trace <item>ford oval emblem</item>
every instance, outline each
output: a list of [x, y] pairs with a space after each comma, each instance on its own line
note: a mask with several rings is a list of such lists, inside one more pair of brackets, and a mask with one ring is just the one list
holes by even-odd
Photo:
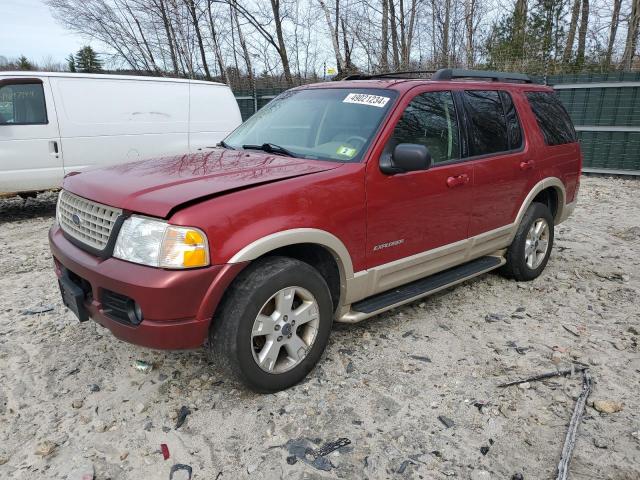
[[77, 226], [80, 226], [81, 222], [81, 221], [80, 217], [76, 214], [73, 214], [71, 218], [73, 223]]

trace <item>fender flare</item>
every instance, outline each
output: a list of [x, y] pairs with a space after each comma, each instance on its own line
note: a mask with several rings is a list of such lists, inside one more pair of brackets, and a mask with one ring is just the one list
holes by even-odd
[[566, 219], [565, 213], [567, 209], [566, 206], [566, 190], [564, 185], [560, 179], [556, 177], [547, 177], [536, 184], [527, 195], [520, 208], [513, 224], [515, 226], [512, 236], [513, 237], [525, 213], [535, 197], [542, 191], [548, 188], [552, 188], [556, 191], [558, 200], [557, 211], [553, 222], [557, 225]]
[[256, 240], [241, 249], [227, 262], [231, 264], [249, 262], [279, 248], [306, 243], [315, 244], [326, 248], [333, 256], [337, 264], [340, 276], [340, 301], [345, 298], [347, 282], [354, 277], [353, 264], [348, 250], [340, 239], [328, 231], [312, 228], [295, 228], [276, 232]]

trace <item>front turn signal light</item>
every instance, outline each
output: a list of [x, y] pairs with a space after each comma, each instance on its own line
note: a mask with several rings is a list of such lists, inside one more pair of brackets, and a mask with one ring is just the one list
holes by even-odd
[[203, 267], [209, 265], [209, 255], [208, 244], [206, 236], [201, 230], [190, 227], [181, 227], [169, 225], [165, 233], [159, 258], [159, 266], [162, 268], [192, 268]]

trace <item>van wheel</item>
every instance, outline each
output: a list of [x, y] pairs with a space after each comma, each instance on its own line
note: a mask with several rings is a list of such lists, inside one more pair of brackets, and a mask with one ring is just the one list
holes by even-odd
[[228, 292], [219, 311], [214, 317], [209, 336], [209, 345], [211, 356], [224, 370], [253, 390], [259, 392], [274, 392], [288, 388], [300, 382], [313, 368], [320, 358], [327, 344], [332, 324], [333, 313], [332, 302], [328, 286], [317, 270], [305, 263], [291, 258], [274, 256], [258, 260], [241, 272]]
[[506, 254], [506, 263], [501, 270], [504, 275], [519, 281], [529, 281], [538, 277], [544, 269], [548, 261], [552, 249], [554, 238], [554, 226], [553, 217], [548, 207], [541, 203], [531, 203], [519, 226], [515, 237]]

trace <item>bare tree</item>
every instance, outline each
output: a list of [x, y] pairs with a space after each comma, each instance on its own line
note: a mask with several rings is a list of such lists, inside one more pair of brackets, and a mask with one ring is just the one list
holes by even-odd
[[270, 4], [272, 16], [271, 18], [275, 27], [275, 33], [269, 29], [267, 25], [263, 24], [256, 13], [250, 10], [242, 4], [234, 1], [231, 5], [241, 14], [263, 39], [267, 41], [276, 51], [279, 55], [284, 73], [285, 80], [288, 86], [292, 86], [293, 84], [286, 44], [284, 38], [282, 23], [283, 19], [281, 8], [280, 0], [270, 0]]
[[622, 2], [622, 0], [613, 0], [613, 10], [610, 23], [609, 34], [605, 56], [604, 63], [604, 68], [608, 69], [611, 65], [612, 58], [614, 45], [619, 24], [620, 11]]
[[573, 5], [571, 11], [571, 17], [569, 23], [569, 28], [568, 32], [565, 46], [562, 57], [562, 63], [568, 63], [571, 59], [573, 49], [580, 11], [581, 0], [574, 0]]
[[389, 68], [388, 54], [389, 46], [389, 5], [387, 0], [382, 0], [382, 13], [381, 36], [381, 43], [380, 66], [383, 71], [387, 71]]
[[578, 37], [578, 45], [576, 59], [576, 64], [579, 66], [583, 66], [585, 58], [586, 40], [588, 26], [589, 12], [589, 0], [582, 0], [581, 17], [580, 21], [580, 25]]
[[466, 63], [468, 68], [472, 68], [474, 64], [474, 32], [475, 34], [474, 19], [477, 5], [476, 4], [476, 0], [465, 0], [465, 18], [466, 40]]
[[202, 34], [200, 28], [199, 16], [196, 7], [194, 0], [184, 0], [188, 10], [196, 36], [202, 64], [205, 73], [205, 77], [207, 80], [211, 80], [211, 76], [207, 62]]
[[640, 23], [640, 0], [632, 0], [632, 7], [626, 39], [625, 48], [620, 65], [619, 69], [631, 69], [633, 58], [635, 54]]
[[345, 71], [345, 61], [340, 49], [339, 30], [338, 31], [339, 23], [340, 0], [335, 0], [335, 9], [336, 21], [334, 23], [331, 17], [331, 13], [329, 8], [324, 0], [317, 0], [324, 13], [327, 25], [329, 30], [337, 65], [338, 73], [341, 74]]

